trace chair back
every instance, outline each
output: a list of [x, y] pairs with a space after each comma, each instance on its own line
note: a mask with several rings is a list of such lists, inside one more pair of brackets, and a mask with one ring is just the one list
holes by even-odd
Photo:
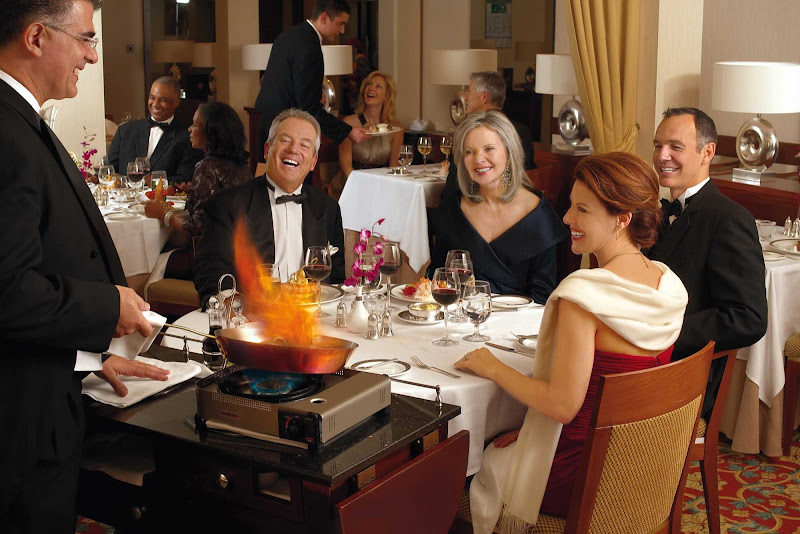
[[656, 368], [601, 377], [586, 443], [581, 459], [577, 479], [585, 482], [574, 488], [565, 532], [585, 532], [602, 533], [667, 531], [673, 507], [680, 506], [689, 463], [688, 454], [695, 435], [713, 351], [714, 343], [710, 342], [706, 347], [688, 358]]

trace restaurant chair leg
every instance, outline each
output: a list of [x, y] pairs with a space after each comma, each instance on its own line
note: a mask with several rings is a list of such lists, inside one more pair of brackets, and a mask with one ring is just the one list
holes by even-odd
[[716, 454], [712, 461], [700, 460], [700, 468], [705, 500], [709, 531], [710, 534], [719, 534], [721, 531], [721, 523], [719, 507], [718, 473], [717, 469]]

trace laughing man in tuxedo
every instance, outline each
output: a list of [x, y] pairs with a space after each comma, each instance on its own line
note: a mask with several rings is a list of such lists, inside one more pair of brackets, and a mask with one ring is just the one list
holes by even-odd
[[344, 280], [344, 242], [341, 213], [337, 202], [330, 196], [308, 184], [303, 184], [305, 176], [315, 167], [320, 141], [320, 125], [308, 112], [292, 108], [281, 112], [272, 123], [265, 149], [267, 172], [244, 184], [223, 190], [210, 199], [206, 205], [203, 234], [198, 245], [194, 270], [194, 282], [204, 307], [211, 294], [216, 294], [219, 277], [226, 273], [235, 273], [233, 262], [232, 236], [238, 220], [243, 217], [250, 239], [259, 251], [264, 262], [278, 264], [282, 281], [286, 281], [289, 275], [303, 267], [305, 250], [308, 246], [329, 244], [340, 249], [332, 258], [332, 269], [328, 282], [338, 283]]
[[[700, 349], [710, 340], [714, 340], [718, 351], [750, 346], [765, 334], [767, 325], [767, 304], [765, 290], [765, 267], [753, 216], [743, 207], [722, 194], [709, 178], [710, 163], [715, 154], [717, 135], [713, 120], [700, 109], [687, 108], [668, 108], [655, 134], [653, 160], [662, 187], [669, 188], [672, 202], [662, 201], [664, 219], [658, 242], [649, 252], [649, 258], [664, 262], [680, 277], [690, 295], [682, 329], [674, 348], [673, 359], [685, 358]], [[705, 416], [710, 412], [721, 378], [722, 369], [713, 367], [703, 410]]]
[[308, 112], [318, 121], [324, 134], [337, 144], [349, 137], [355, 143], [360, 143], [369, 137], [363, 128], [354, 128], [325, 111], [320, 102], [324, 75], [324, 64], [322, 50], [323, 41], [330, 43], [338, 42], [339, 35], [344, 33], [350, 10], [347, 0], [316, 0], [311, 19], [287, 29], [277, 37], [272, 47], [260, 90], [254, 106], [261, 114], [259, 126], [259, 147], [267, 140], [267, 131], [275, 118], [281, 111], [291, 108], [297, 108]]
[[5, 230], [0, 245], [0, 394], [0, 530], [5, 533], [74, 533], [76, 526], [75, 503], [85, 417], [81, 397], [81, 380], [88, 370], [98, 370], [120, 395], [127, 393], [117, 374], [131, 374], [165, 380], [167, 371], [112, 355], [102, 362], [100, 352], [105, 351], [113, 337], [137, 331], [148, 336], [152, 329], [142, 313], [149, 306], [126, 286], [120, 261], [106, 226], [88, 188], [63, 145], [38, 114], [46, 100], [76, 97], [78, 79], [84, 67], [98, 60], [92, 16], [102, 0], [3, 0], [0, 5], [0, 196], [7, 200], [0, 212], [0, 224]]
[[202, 151], [193, 149], [190, 142], [187, 126], [177, 122], [174, 113], [180, 102], [180, 85], [171, 77], [165, 76], [158, 79], [152, 84], [148, 98], [149, 118], [132, 121], [122, 124], [113, 138], [109, 151], [109, 162], [119, 174], [127, 173], [127, 164], [139, 157], [146, 156], [150, 159], [151, 171], [161, 170], [166, 172], [168, 179], [178, 182], [187, 182], [191, 180], [195, 165], [203, 156]]

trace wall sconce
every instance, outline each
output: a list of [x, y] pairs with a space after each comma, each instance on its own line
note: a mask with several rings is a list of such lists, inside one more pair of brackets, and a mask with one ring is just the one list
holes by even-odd
[[741, 125], [736, 138], [736, 151], [741, 167], [733, 170], [733, 180], [748, 183], [760, 184], [762, 179], [775, 179], [775, 173], [766, 171], [777, 159], [779, 144], [775, 130], [771, 123], [761, 117], [761, 113], [778, 113], [783, 114], [800, 112], [800, 99], [796, 93], [800, 83], [800, 64], [768, 62], [716, 62], [713, 68], [712, 108], [722, 111], [758, 114]]
[[466, 118], [465, 87], [469, 84], [471, 72], [497, 71], [497, 50], [483, 49], [431, 49], [430, 54], [429, 79], [431, 84], [461, 86], [461, 90], [457, 92], [450, 104], [450, 116], [454, 124], [458, 125]]
[[559, 133], [564, 141], [564, 144], [559, 143], [555, 145], [554, 150], [568, 153], [591, 153], [591, 147], [579, 144], [588, 137], [585, 114], [580, 102], [574, 97], [579, 93], [571, 56], [555, 54], [536, 54], [536, 69], [535, 92], [542, 94], [561, 95], [569, 95], [573, 97], [561, 107], [558, 116]]

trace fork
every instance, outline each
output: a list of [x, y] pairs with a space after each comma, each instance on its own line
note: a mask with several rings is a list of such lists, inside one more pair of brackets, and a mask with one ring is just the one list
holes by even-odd
[[537, 340], [539, 336], [539, 334], [526, 335], [519, 335], [512, 332], [509, 332], [514, 336], [521, 342], [528, 339]]
[[438, 372], [452, 378], [456, 379], [460, 379], [460, 376], [441, 369], [436, 367], [430, 366], [421, 361], [420, 359], [412, 355], [411, 358], [412, 362], [418, 367], [425, 370], [430, 370]]

